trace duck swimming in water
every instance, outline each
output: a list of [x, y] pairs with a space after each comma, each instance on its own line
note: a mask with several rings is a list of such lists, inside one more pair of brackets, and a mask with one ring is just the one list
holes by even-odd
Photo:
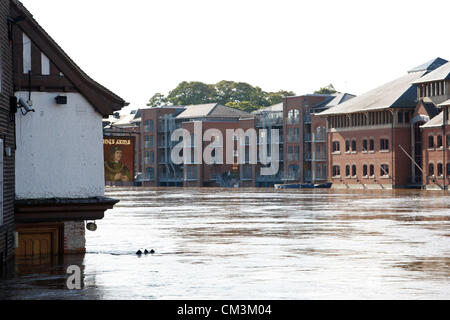
[[142, 251], [140, 250], [139, 249], [136, 253], [136, 255], [142, 255]]

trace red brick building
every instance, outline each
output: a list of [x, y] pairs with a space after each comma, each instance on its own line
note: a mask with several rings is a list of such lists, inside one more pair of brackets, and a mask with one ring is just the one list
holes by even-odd
[[421, 169], [422, 165], [422, 140], [420, 126], [436, 114], [436, 108], [426, 100], [418, 100], [416, 83], [423, 77], [446, 62], [445, 60], [438, 58], [409, 71], [408, 74], [342, 104], [324, 111], [320, 115], [326, 117], [328, 134], [329, 175], [335, 187], [352, 188], [396, 188], [416, 186], [422, 185]]
[[416, 112], [422, 115], [418, 123], [420, 129], [415, 128], [416, 132], [419, 129], [422, 140], [420, 147], [422, 167], [421, 173], [422, 183], [426, 189], [448, 189], [450, 172], [450, 124], [449, 120], [450, 96], [450, 62], [445, 64], [431, 72], [415, 82], [417, 86], [417, 94], [419, 102]]

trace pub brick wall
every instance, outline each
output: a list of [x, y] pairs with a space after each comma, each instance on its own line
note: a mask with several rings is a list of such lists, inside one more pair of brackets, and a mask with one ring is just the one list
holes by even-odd
[[64, 223], [64, 254], [82, 254], [86, 252], [85, 246], [86, 242], [85, 237], [85, 221], [69, 221]]
[[12, 52], [12, 50], [9, 44], [7, 18], [9, 14], [10, 6], [9, 1], [3, 0], [0, 3], [0, 55], [1, 73], [0, 114], [0, 135], [4, 140], [4, 147], [10, 147], [12, 151], [11, 157], [4, 155], [3, 178], [4, 176], [3, 195], [3, 218], [4, 222], [0, 229], [0, 261], [0, 269], [3, 262], [11, 259], [14, 255], [14, 195], [15, 191], [14, 170], [15, 139], [14, 128], [14, 122], [10, 120], [10, 98], [13, 94]]

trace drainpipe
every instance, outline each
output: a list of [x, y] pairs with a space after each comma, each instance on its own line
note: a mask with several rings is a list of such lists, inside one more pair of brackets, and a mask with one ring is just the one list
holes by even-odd
[[395, 151], [394, 142], [394, 127], [395, 115], [394, 117], [395, 111], [391, 109], [392, 118], [391, 121], [391, 147], [390, 145], [391, 151], [391, 179], [392, 187], [394, 187], [394, 172], [395, 174], [394, 165], [394, 149]]

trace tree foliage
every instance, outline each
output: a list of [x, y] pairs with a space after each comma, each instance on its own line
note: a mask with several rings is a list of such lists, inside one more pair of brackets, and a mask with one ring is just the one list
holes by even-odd
[[314, 92], [316, 94], [332, 94], [337, 93], [337, 91], [332, 84], [329, 84], [328, 86], [320, 88], [320, 89]]
[[212, 85], [199, 82], [182, 82], [165, 97], [159, 93], [155, 94], [150, 100], [148, 105], [153, 106], [159, 106], [163, 104], [182, 105], [190, 105], [210, 103], [218, 103], [249, 112], [256, 110], [260, 108], [276, 104], [282, 102], [283, 96], [292, 96], [296, 94], [291, 91], [280, 90], [276, 92], [266, 92], [257, 86], [255, 87], [247, 83], [243, 82], [226, 81], [224, 80]]

